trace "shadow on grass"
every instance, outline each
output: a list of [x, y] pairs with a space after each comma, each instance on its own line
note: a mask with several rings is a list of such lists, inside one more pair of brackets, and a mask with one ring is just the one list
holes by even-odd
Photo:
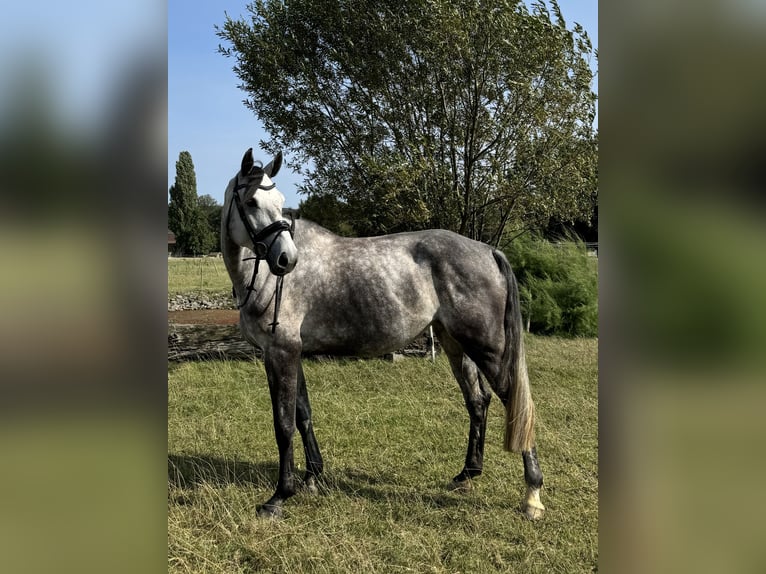
[[169, 485], [179, 488], [195, 488], [203, 484], [218, 486], [238, 485], [247, 484], [264, 488], [272, 486], [277, 482], [279, 465], [274, 462], [264, 463], [256, 463], [215, 457], [204, 455], [168, 454], [168, 479]]
[[[422, 487], [403, 486], [395, 476], [381, 475], [371, 475], [355, 469], [345, 469], [339, 472], [332, 472], [325, 480], [326, 487], [330, 491], [338, 491], [349, 497], [360, 498], [374, 502], [409, 505], [417, 504], [437, 508], [456, 508], [476, 505], [478, 501], [471, 492], [449, 490], [450, 481], [446, 480], [442, 483], [430, 483], [424, 478]], [[508, 508], [512, 506], [509, 500]]]
[[[478, 501], [469, 493], [456, 492], [448, 490], [448, 480], [441, 484], [427, 484], [425, 478], [422, 488], [405, 486], [394, 476], [386, 474], [372, 474], [356, 469], [345, 468], [328, 472], [320, 477], [318, 484], [320, 492], [324, 494], [340, 493], [349, 498], [359, 498], [375, 503], [401, 504], [408, 505], [416, 504], [440, 508], [452, 508], [476, 505]], [[220, 487], [234, 485], [249, 485], [267, 490], [274, 488], [277, 482], [279, 469], [277, 462], [257, 463], [214, 457], [206, 455], [185, 455], [168, 454], [168, 481], [171, 486], [182, 489], [193, 489], [205, 484]]]

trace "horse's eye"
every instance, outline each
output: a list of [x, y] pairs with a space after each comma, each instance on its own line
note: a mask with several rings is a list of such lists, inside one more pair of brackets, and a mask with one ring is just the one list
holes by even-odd
[[252, 207], [257, 207], [257, 203], [255, 199], [256, 198], [250, 198], [245, 202], [247, 206]]

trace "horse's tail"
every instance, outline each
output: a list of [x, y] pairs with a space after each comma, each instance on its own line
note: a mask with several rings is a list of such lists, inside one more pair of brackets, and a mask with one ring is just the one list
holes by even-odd
[[505, 343], [502, 360], [501, 385], [508, 380], [510, 384], [507, 397], [505, 423], [504, 450], [516, 452], [529, 451], [534, 444], [535, 407], [531, 395], [525, 357], [522, 321], [517, 281], [509, 263], [502, 252], [494, 249], [493, 254], [507, 285], [507, 295], [504, 319]]

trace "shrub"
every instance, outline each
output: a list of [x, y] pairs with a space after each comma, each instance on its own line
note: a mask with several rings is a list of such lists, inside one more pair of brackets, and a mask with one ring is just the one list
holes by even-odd
[[598, 332], [598, 271], [596, 258], [588, 256], [584, 244], [577, 239], [553, 243], [528, 234], [515, 239], [505, 251], [519, 283], [523, 318], [532, 333], [571, 336], [596, 336]]

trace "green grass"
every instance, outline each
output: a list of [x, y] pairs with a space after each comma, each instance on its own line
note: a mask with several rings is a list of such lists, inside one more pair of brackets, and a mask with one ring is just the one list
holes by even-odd
[[222, 258], [210, 258], [174, 258], [168, 260], [168, 294], [172, 295], [184, 293], [208, 293], [231, 292], [231, 283]]
[[[528, 362], [538, 414], [538, 450], [546, 485], [541, 494], [548, 511], [542, 522], [528, 522], [518, 510], [525, 490], [521, 457], [502, 452], [502, 408], [496, 397], [490, 407], [484, 474], [474, 481], [474, 490], [463, 494], [449, 492], [445, 485], [462, 468], [467, 438], [468, 419], [457, 384], [443, 355], [435, 362], [414, 358], [392, 363], [376, 360], [305, 363], [317, 437], [325, 459], [326, 471], [319, 497], [301, 492], [285, 504], [285, 519], [275, 522], [256, 519], [256, 510], [273, 492], [279, 467], [263, 364], [247, 362], [214, 362], [171, 364], [169, 374], [168, 434], [169, 465], [168, 551], [170, 572], [310, 572], [314, 573], [403, 572], [589, 572], [597, 570], [598, 546], [597, 340], [527, 337]], [[304, 469], [301, 441], [296, 433], [296, 464]]]

